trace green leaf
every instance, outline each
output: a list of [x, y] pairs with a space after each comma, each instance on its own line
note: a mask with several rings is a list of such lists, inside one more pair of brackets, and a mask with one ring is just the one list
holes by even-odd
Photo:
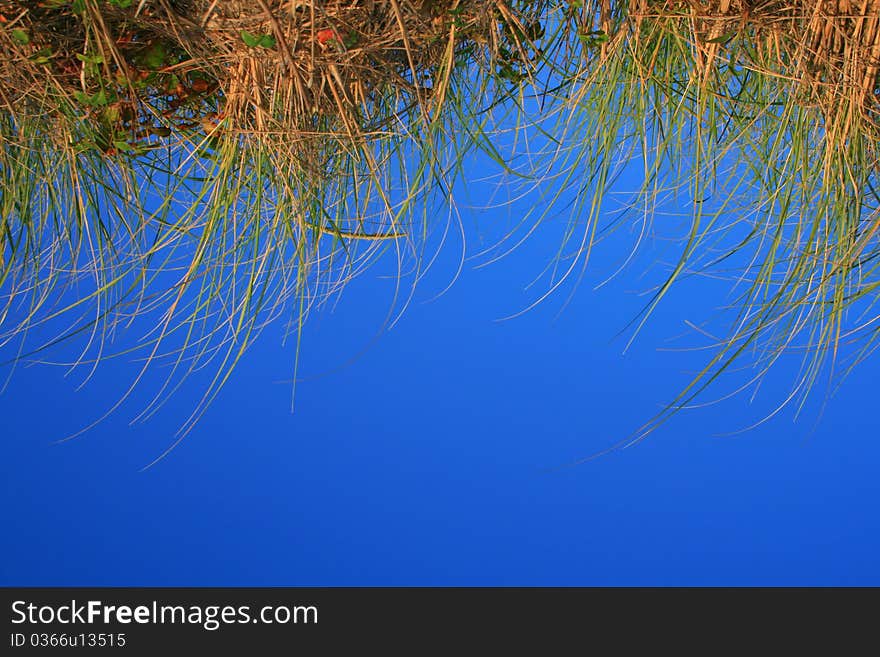
[[578, 33], [580, 41], [589, 47], [591, 47], [606, 42], [609, 40], [608, 34], [601, 30], [585, 32]]
[[345, 39], [344, 38], [343, 45], [347, 48], [352, 48], [356, 46], [359, 41], [359, 37], [357, 33], [353, 32], [349, 32]]
[[268, 49], [274, 48], [276, 45], [276, 39], [270, 34], [266, 34], [256, 35], [245, 30], [242, 30], [240, 34], [243, 42], [249, 47], [253, 48], [260, 47]]
[[30, 61], [32, 61], [37, 64], [48, 64], [51, 59], [53, 55], [52, 49], [49, 47], [44, 47], [29, 57]]
[[140, 56], [140, 63], [143, 67], [151, 70], [155, 70], [164, 67], [166, 63], [167, 51], [162, 43], [155, 43], [145, 52]]
[[100, 64], [104, 62], [103, 56], [97, 55], [87, 55], [76, 53], [76, 58], [81, 61], [85, 63], [92, 64]]
[[260, 42], [260, 38], [257, 36], [243, 29], [240, 34], [243, 42], [249, 47], [257, 47]]
[[120, 112], [118, 106], [109, 106], [104, 109], [103, 116], [104, 120], [110, 123], [115, 123], [120, 117]]
[[30, 42], [30, 38], [26, 31], [16, 28], [11, 31], [11, 36], [14, 41], [20, 45], [28, 45]]
[[725, 43], [732, 39], [737, 33], [737, 30], [733, 30], [715, 38], [706, 40], [705, 43], [709, 44], [720, 43]]
[[81, 91], [74, 91], [74, 98], [82, 104], [91, 107], [102, 106], [106, 106], [109, 101], [107, 94], [103, 89], [91, 96]]
[[85, 105], [91, 106], [91, 97], [87, 94], [81, 91], [77, 90], [73, 93], [75, 99], [82, 104]]

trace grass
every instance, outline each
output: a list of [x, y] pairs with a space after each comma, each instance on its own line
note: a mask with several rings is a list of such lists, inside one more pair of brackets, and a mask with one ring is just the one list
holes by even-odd
[[[790, 399], [801, 405], [824, 373], [840, 371], [835, 360], [842, 342], [860, 335], [859, 347], [866, 355], [877, 336], [877, 319], [872, 310], [876, 286], [877, 170], [877, 76], [880, 6], [869, 3], [859, 7], [817, 2], [783, 3], [637, 3], [606, 13], [610, 29], [599, 66], [586, 66], [565, 102], [575, 108], [556, 132], [575, 146], [564, 154], [564, 169], [591, 172], [592, 179], [576, 183], [592, 190], [576, 213], [587, 217], [587, 231], [595, 231], [611, 161], [636, 157], [644, 163], [644, 185], [635, 201], [644, 220], [671, 193], [693, 208], [678, 259], [635, 323], [636, 333], [675, 282], [685, 276], [712, 274], [729, 262], [737, 261], [731, 282], [736, 295], [725, 336], [716, 340], [714, 353], [690, 384], [657, 416], [636, 433], [636, 440], [649, 434], [670, 415], [692, 403], [724, 373], [746, 358], [754, 369], [750, 383], [756, 383], [783, 354], [797, 349], [804, 357]], [[586, 261], [595, 239], [585, 233], [571, 262]], [[586, 134], [594, 137], [579, 144], [574, 137]], [[615, 138], [600, 141], [610, 126]]]
[[[197, 421], [264, 325], [287, 320], [297, 337], [307, 316], [384, 253], [395, 253], [401, 306], [433, 257], [428, 248], [435, 198], [454, 209], [464, 161], [479, 150], [495, 161], [515, 189], [535, 200], [503, 248], [507, 250], [567, 212], [558, 252], [544, 270], [545, 287], [535, 303], [583, 277], [595, 245], [629, 216], [641, 226], [632, 253], [652, 234], [670, 203], [689, 209], [677, 259], [632, 326], [633, 338], [677, 280], [691, 276], [731, 276], [726, 329], [710, 343], [707, 364], [664, 410], [633, 435], [640, 440], [735, 367], [748, 362], [756, 383], [786, 352], [804, 355], [790, 400], [801, 404], [823, 377], [868, 357], [876, 341], [878, 78], [880, 67], [880, 3], [816, 0], [749, 2], [743, 0], [439, 1], [214, 2], [193, 0], [45, 0], [40, 3], [0, 1], [1, 80], [0, 339], [18, 361], [40, 355], [48, 345], [26, 346], [28, 332], [45, 324], [66, 322], [56, 341], [82, 340], [81, 365], [92, 367], [111, 355], [114, 334], [151, 317], [136, 351], [142, 360], [133, 387], [148, 368], [162, 362], [170, 374], [141, 417], [148, 418], [191, 373], [209, 366], [214, 374], [202, 402], [180, 431], [182, 437]], [[606, 201], [622, 166], [635, 162], [643, 169], [643, 185], [631, 198], [629, 213], [609, 220]], [[855, 345], [851, 363], [838, 363], [841, 345]]]

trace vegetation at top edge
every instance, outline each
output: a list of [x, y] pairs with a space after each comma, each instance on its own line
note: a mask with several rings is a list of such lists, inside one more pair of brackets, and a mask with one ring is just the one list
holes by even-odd
[[433, 260], [428, 248], [433, 199], [442, 199], [456, 214], [455, 190], [464, 160], [479, 149], [491, 158], [510, 182], [536, 199], [520, 223], [524, 237], [546, 222], [564, 226], [558, 252], [546, 267], [546, 296], [581, 277], [594, 247], [610, 228], [604, 203], [624, 162], [640, 161], [645, 176], [629, 207], [644, 236], [665, 219], [658, 211], [670, 197], [691, 209], [677, 259], [634, 325], [636, 332], [676, 281], [738, 263], [730, 284], [737, 295], [726, 335], [716, 338], [704, 371], [635, 436], [641, 438], [741, 361], [751, 362], [757, 381], [786, 352], [804, 353], [791, 398], [803, 397], [835, 363], [840, 344], [859, 344], [853, 363], [868, 357], [876, 338], [877, 115], [880, 56], [880, 3], [843, 0], [648, 0], [572, 2], [305, 0], [212, 3], [198, 0], [48, 0], [38, 3], [3, 0], [0, 4], [2, 63], [0, 94], [2, 223], [0, 227], [0, 337], [20, 360], [41, 353], [14, 350], [31, 329], [62, 318], [69, 323], [57, 340], [87, 339], [81, 363], [96, 367], [116, 330], [150, 313], [159, 320], [140, 345], [144, 364], [134, 381], [155, 361], [168, 363], [171, 375], [142, 416], [147, 417], [195, 370], [210, 364], [217, 373], [185, 429], [191, 427], [265, 324], [286, 316], [297, 334], [311, 308], [333, 295], [385, 251], [397, 254], [403, 307], [420, 272]]

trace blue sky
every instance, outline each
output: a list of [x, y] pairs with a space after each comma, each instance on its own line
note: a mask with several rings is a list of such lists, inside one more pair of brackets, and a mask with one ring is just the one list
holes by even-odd
[[[721, 301], [722, 282], [687, 283], [675, 289], [625, 355], [626, 336], [617, 335], [645, 300], [632, 292], [649, 288], [644, 272], [662, 254], [652, 245], [627, 271], [599, 290], [593, 288], [614, 269], [631, 234], [623, 233], [602, 249], [570, 303], [560, 313], [570, 287], [516, 320], [496, 321], [526, 306], [535, 293], [524, 289], [559, 243], [552, 224], [511, 257], [480, 269], [470, 260], [451, 289], [434, 300], [457, 268], [459, 246], [452, 239], [397, 325], [377, 335], [392, 292], [389, 262], [379, 263], [348, 288], [337, 305], [312, 317], [305, 331], [295, 413], [290, 413], [294, 345], [282, 345], [282, 325], [268, 327], [193, 433], [153, 468], [141, 470], [167, 447], [199, 396], [198, 377], [148, 423], [128, 425], [149, 395], [142, 393], [84, 435], [58, 445], [54, 441], [96, 420], [128, 385], [136, 368], [124, 359], [105, 363], [80, 390], [84, 373], [51, 366], [20, 367], [0, 399], [4, 438], [2, 583], [9, 585], [479, 585], [880, 584], [880, 516], [877, 512], [880, 454], [872, 411], [876, 364], [871, 360], [853, 373], [819, 418], [821, 390], [796, 422], [790, 409], [745, 434], [720, 436], [758, 421], [786, 395], [797, 362], [784, 360], [750, 403], [748, 395], [678, 415], [641, 444], [574, 467], [569, 465], [624, 438], [684, 384], [702, 356], [667, 348], [695, 343], [683, 320], [698, 321]], [[484, 227], [491, 234], [502, 213], [481, 212], [464, 217], [474, 248]], [[148, 376], [145, 389], [161, 379], [161, 371]]]

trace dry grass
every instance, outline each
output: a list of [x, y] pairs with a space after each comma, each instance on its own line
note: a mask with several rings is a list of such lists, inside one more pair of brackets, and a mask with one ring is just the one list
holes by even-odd
[[[691, 216], [680, 259], [646, 306], [646, 318], [674, 282], [737, 255], [745, 262], [732, 286], [740, 291], [737, 316], [705, 369], [668, 408], [679, 409], [752, 349], [760, 374], [801, 338], [806, 360], [796, 387], [809, 390], [842, 340], [860, 332], [868, 352], [877, 335], [877, 318], [869, 312], [875, 295], [880, 203], [875, 189], [880, 137], [880, 1], [613, 0], [388, 0], [146, 0], [0, 0], [0, 111], [2, 213], [3, 342], [50, 318], [75, 313], [67, 337], [90, 333], [98, 346], [119, 325], [152, 311], [159, 326], [144, 340], [146, 363], [163, 357], [181, 377], [209, 362], [220, 363], [205, 398], [209, 402], [255, 335], [268, 321], [289, 314], [297, 330], [311, 307], [339, 290], [381, 253], [392, 250], [415, 281], [432, 257], [424, 252], [435, 194], [450, 206], [465, 157], [482, 148], [509, 174], [514, 170], [539, 199], [521, 220], [527, 234], [556, 216], [570, 189], [577, 190], [558, 256], [549, 268], [548, 294], [568, 278], [579, 279], [599, 234], [605, 196], [622, 162], [637, 158], [644, 168], [644, 183], [633, 204], [647, 229], [661, 200], [674, 193], [686, 198]], [[91, 285], [73, 301], [60, 302], [70, 280]], [[516, 126], [512, 137], [491, 134], [494, 116]], [[745, 226], [747, 235], [733, 247], [724, 237]]]
[[[257, 2], [81, 0], [34, 3], [2, 1], [0, 81], [2, 112], [3, 257], [4, 321], [0, 341], [9, 342], [54, 319], [70, 317], [58, 340], [89, 334], [80, 363], [96, 363], [104, 356], [111, 335], [148, 314], [154, 326], [142, 341], [144, 366], [161, 359], [180, 379], [211, 362], [218, 372], [204, 396], [207, 405], [253, 338], [268, 321], [288, 314], [297, 335], [310, 308], [335, 294], [379, 254], [393, 249], [401, 267], [418, 270], [429, 257], [423, 251], [431, 195], [451, 189], [462, 159], [480, 138], [481, 120], [470, 121], [538, 69], [532, 36], [545, 3], [521, 3], [520, 10], [502, 0], [431, 2], [390, 1]], [[146, 411], [149, 415], [178, 384], [168, 383]], [[473, 87], [469, 75], [477, 71], [498, 85]]]
[[[351, 137], [381, 130], [395, 117], [388, 112], [416, 109], [424, 117], [434, 116], [442, 105], [454, 67], [477, 53], [509, 66], [529, 54], [530, 46], [506, 26], [526, 34], [531, 19], [498, 0], [390, 2], [331, 0], [325, 3], [296, 0], [246, 2], [201, 0], [138, 2], [85, 0], [32, 3], [4, 0], [0, 5], [4, 23], [1, 99], [10, 113], [17, 116], [29, 111], [66, 120], [69, 107], [83, 111], [135, 147], [141, 140], [170, 133], [178, 138], [189, 138], [191, 129], [213, 130], [216, 124], [240, 134], [288, 134], [306, 139], [314, 133], [334, 130]], [[538, 15], [544, 3], [532, 3]], [[389, 97], [398, 104], [389, 108]]]

